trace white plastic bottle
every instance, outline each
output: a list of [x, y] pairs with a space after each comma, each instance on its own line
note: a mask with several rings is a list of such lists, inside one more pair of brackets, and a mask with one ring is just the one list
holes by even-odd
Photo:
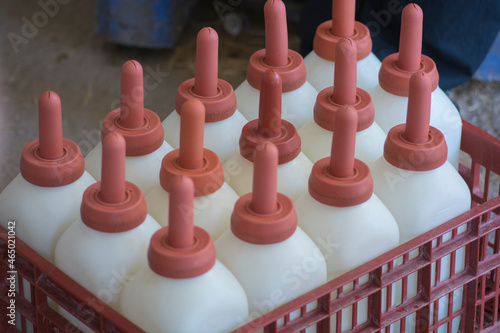
[[171, 179], [177, 175], [186, 175], [193, 179], [195, 186], [194, 213], [194, 223], [208, 232], [215, 241], [229, 226], [229, 220], [234, 204], [239, 197], [236, 193], [224, 180], [224, 172], [218, 156], [211, 150], [203, 148], [204, 140], [205, 112], [204, 106], [199, 100], [191, 99], [184, 103], [181, 110], [180, 148], [171, 152], [164, 157], [161, 168], [159, 182], [146, 197], [149, 213], [163, 226], [168, 225], [169, 200], [169, 184]]
[[337, 58], [336, 45], [342, 38], [349, 37], [354, 41], [357, 46], [357, 80], [359, 88], [369, 91], [375, 87], [378, 83], [378, 74], [381, 64], [380, 60], [371, 52], [372, 48], [372, 42], [369, 29], [363, 24], [355, 20], [355, 1], [349, 0], [332, 0], [332, 20], [326, 21], [318, 26], [313, 42], [313, 50], [303, 59], [307, 70], [307, 81], [318, 91], [325, 89], [331, 85], [331, 79], [334, 75], [336, 56]]
[[[410, 90], [406, 123], [394, 127], [388, 134], [384, 149], [384, 156], [374, 163], [372, 170], [375, 192], [391, 211], [399, 226], [400, 242], [404, 243], [469, 210], [471, 202], [471, 195], [465, 182], [454, 168], [446, 159], [447, 148], [444, 136], [438, 129], [429, 125], [431, 102], [432, 81], [425, 72], [417, 72], [410, 78]], [[446, 256], [441, 259], [440, 281], [450, 277], [450, 257]], [[438, 320], [447, 317], [448, 295], [439, 300]], [[408, 277], [408, 299], [416, 295], [416, 272]], [[464, 270], [464, 252], [460, 250], [456, 252], [455, 273]], [[463, 289], [457, 289], [454, 293], [453, 308], [455, 312], [461, 306]], [[415, 328], [415, 313], [407, 317], [406, 332], [413, 332]], [[401, 302], [401, 286], [396, 288], [397, 304]], [[452, 333], [457, 331], [459, 318], [455, 318]], [[448, 234], [443, 237], [443, 241], [450, 239]], [[435, 276], [435, 265], [431, 274]], [[441, 327], [439, 332], [445, 329]]]
[[119, 133], [109, 133], [103, 138], [102, 175], [102, 180], [92, 185], [85, 191], [81, 205], [81, 217], [72, 224], [58, 240], [55, 251], [55, 265], [78, 283], [117, 310], [119, 298], [124, 286], [139, 269], [146, 264], [146, 255], [150, 239], [160, 226], [147, 212], [147, 206], [141, 191], [138, 186], [125, 181], [125, 140]]
[[148, 265], [141, 269], [127, 285], [121, 298], [120, 307], [122, 313], [146, 332], [185, 333], [197, 333], [201, 332], [214, 333], [231, 331], [245, 321], [248, 315], [248, 304], [246, 295], [239, 282], [223, 264], [216, 260], [215, 248], [209, 235], [204, 229], [193, 226], [193, 201], [194, 187], [191, 178], [182, 175], [174, 177], [170, 183], [171, 194], [169, 205], [174, 208], [170, 210], [168, 227], [162, 228], [153, 235], [148, 252]]
[[79, 215], [79, 208], [82, 196], [86, 188], [95, 182], [94, 178], [85, 171], [85, 162], [78, 146], [70, 140], [63, 138], [62, 129], [61, 102], [58, 95], [53, 92], [44, 92], [39, 99], [39, 138], [28, 143], [23, 150], [20, 165], [20, 172], [0, 194], [0, 224], [7, 229], [9, 220], [14, 222], [9, 225], [14, 226], [15, 234], [28, 245], [49, 261], [53, 262], [54, 250], [58, 239], [66, 229]]
[[[102, 135], [114, 131], [121, 134], [126, 139], [126, 180], [138, 185], [145, 196], [157, 182], [162, 158], [173, 149], [163, 138], [163, 129], [158, 115], [149, 109], [144, 108], [143, 77], [143, 71], [141, 66], [136, 60], [129, 60], [122, 66], [121, 75], [121, 103], [120, 108], [108, 113], [104, 120], [102, 131]], [[85, 157], [87, 171], [94, 176], [97, 180], [101, 180], [101, 169], [102, 143], [100, 143]]]
[[[325, 283], [326, 279], [326, 265], [325, 260], [317, 246], [297, 225], [297, 217], [293, 202], [286, 196], [277, 192], [277, 175], [278, 149], [270, 142], [266, 142], [255, 151], [255, 167], [253, 181], [253, 192], [244, 195], [236, 203], [231, 219], [231, 229], [226, 231], [215, 243], [218, 258], [239, 280], [248, 297], [250, 318], [255, 318]], [[293, 320], [300, 310], [291, 314]]]
[[180, 126], [180, 111], [183, 104], [189, 99], [198, 98], [204, 105], [206, 110], [205, 125], [205, 147], [215, 152], [223, 164], [238, 148], [238, 139], [242, 128], [248, 120], [237, 110], [236, 96], [231, 85], [227, 82], [218, 78], [218, 50], [219, 42], [217, 33], [213, 28], [205, 27], [199, 31], [197, 38], [196, 65], [195, 77], [185, 81], [179, 86], [175, 101], [175, 110], [162, 122], [165, 140], [175, 148], [179, 148]]
[[459, 112], [447, 95], [438, 87], [439, 75], [435, 64], [431, 58], [421, 54], [422, 40], [423, 12], [416, 3], [411, 3], [404, 8], [402, 16], [399, 52], [388, 56], [383, 60], [379, 75], [379, 83], [373, 90], [368, 91], [372, 97], [375, 110], [375, 120], [387, 134], [393, 127], [405, 122], [409, 91], [409, 81], [412, 74], [418, 71], [424, 71], [432, 81], [432, 95], [430, 125], [435, 127], [443, 133], [448, 149], [447, 160], [458, 170], [462, 122]]
[[374, 120], [375, 116], [375, 110], [370, 96], [365, 90], [356, 87], [357, 53], [355, 42], [349, 38], [343, 38], [336, 45], [336, 55], [334, 85], [322, 90], [318, 95], [314, 109], [314, 118], [310, 120], [299, 129], [299, 134], [302, 140], [302, 149], [305, 155], [314, 163], [330, 154], [330, 145], [334, 123], [336, 113], [342, 105], [351, 105], [358, 112], [358, 121], [356, 137], [355, 157], [369, 166], [382, 155], [386, 134]]
[[278, 178], [278, 191], [288, 196], [294, 201], [307, 190], [307, 180], [313, 164], [301, 151], [301, 140], [294, 127], [290, 122], [281, 119], [281, 90], [282, 82], [277, 70], [268, 70], [262, 76], [262, 89], [260, 93], [260, 99], [259, 118], [251, 121], [246, 124], [242, 131], [239, 143], [240, 150], [228, 159], [224, 166], [226, 181], [240, 196], [250, 192], [252, 188], [253, 160], [255, 150], [258, 145], [265, 142], [272, 142], [277, 146], [279, 153]]
[[[315, 163], [309, 179], [309, 191], [301, 196], [296, 202], [296, 207], [299, 225], [321, 249], [327, 263], [329, 281], [388, 251], [399, 244], [399, 233], [397, 223], [387, 208], [373, 192], [373, 184], [369, 167], [361, 161], [354, 158], [356, 131], [358, 124], [358, 114], [354, 107], [343, 105], [336, 112], [333, 139], [331, 146], [331, 156], [322, 159]], [[366, 299], [358, 303], [357, 326], [367, 321], [368, 304]], [[352, 328], [352, 306], [342, 311], [342, 333]]]
[[238, 110], [249, 120], [256, 119], [259, 111], [259, 90], [261, 90], [261, 77], [266, 70], [274, 69], [281, 75], [283, 82], [282, 90], [283, 94], [283, 118], [298, 128], [311, 118], [317, 92], [307, 80], [306, 69], [302, 56], [298, 53], [288, 49], [288, 43], [286, 13], [285, 4], [280, 0], [268, 0], [264, 6], [265, 24], [265, 39], [266, 47], [254, 53], [251, 57], [247, 68], [246, 79], [235, 91], [238, 102]]

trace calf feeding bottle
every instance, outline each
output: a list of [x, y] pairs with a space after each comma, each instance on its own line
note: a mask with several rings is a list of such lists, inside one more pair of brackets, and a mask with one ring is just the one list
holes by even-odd
[[16, 236], [22, 240], [41, 255], [52, 263], [54, 259], [54, 251], [57, 241], [62, 234], [79, 215], [79, 208], [82, 196], [86, 188], [95, 182], [94, 178], [85, 171], [85, 162], [78, 146], [70, 140], [63, 138], [62, 131], [61, 100], [55, 92], [44, 92], [39, 99], [39, 138], [30, 142], [24, 147], [20, 163], [20, 172], [0, 194], [0, 224], [6, 228], [14, 228]]
[[231, 331], [245, 321], [248, 315], [248, 304], [246, 295], [239, 282], [223, 264], [216, 260], [215, 248], [209, 234], [201, 228], [193, 225], [193, 196], [195, 192], [193, 182], [188, 176], [178, 175], [173, 178], [169, 185], [171, 193], [169, 200], [170, 209], [168, 227], [164, 227], [155, 233], [151, 240], [147, 258], [149, 264], [142, 268], [126, 286], [121, 299], [120, 308], [123, 314], [147, 332], [190, 333], [208, 332], [213, 333]]
[[[108, 113], [104, 120], [102, 131], [102, 136], [113, 131], [121, 134], [126, 139], [126, 179], [139, 187], [145, 196], [158, 181], [158, 175], [162, 158], [173, 148], [163, 138], [163, 129], [159, 118], [156, 113], [144, 107], [143, 74], [141, 65], [135, 59], [127, 62], [122, 66], [121, 77], [121, 103], [120, 108]], [[101, 180], [101, 167], [102, 143], [99, 143], [86, 157], [86, 168], [97, 180]]]

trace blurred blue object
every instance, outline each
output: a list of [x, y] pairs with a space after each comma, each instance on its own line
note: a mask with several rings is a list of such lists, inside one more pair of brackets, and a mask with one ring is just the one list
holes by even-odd
[[484, 61], [482, 63], [472, 78], [479, 80], [484, 81], [500, 81], [500, 32], [496, 38]]
[[190, 15], [191, 10], [196, 2], [196, 0], [96, 0], [96, 9], [95, 13], [96, 17], [96, 33], [103, 35], [109, 41], [113, 43], [129, 46], [149, 48], [170, 48], [174, 46], [180, 36], [184, 26]]

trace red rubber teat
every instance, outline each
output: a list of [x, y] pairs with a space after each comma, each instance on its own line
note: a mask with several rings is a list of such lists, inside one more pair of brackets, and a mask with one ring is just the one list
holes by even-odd
[[268, 141], [273, 143], [277, 146], [279, 153], [279, 164], [283, 164], [293, 160], [301, 152], [301, 140], [295, 128], [290, 122], [281, 119], [281, 102], [282, 80], [277, 70], [272, 69], [265, 71], [261, 78], [261, 83], [259, 113], [259, 118], [249, 122], [243, 127], [239, 142], [240, 154], [249, 161], [253, 161], [255, 149], [258, 145]]
[[422, 46], [423, 16], [422, 9], [416, 4], [413, 3], [406, 6], [405, 7], [402, 12], [401, 26], [398, 63], [399, 68], [406, 71], [416, 71], [420, 69], [420, 65]]
[[345, 104], [350, 106], [356, 102], [357, 84], [357, 48], [355, 42], [349, 38], [344, 38], [338, 42], [336, 48], [336, 55], [333, 90], [332, 100], [336, 103], [341, 105]]
[[418, 71], [422, 71], [426, 73], [431, 81], [432, 92], [438, 87], [439, 77], [435, 63], [431, 58], [421, 54], [422, 48], [423, 16], [422, 10], [416, 3], [409, 3], [403, 10], [401, 20], [401, 30], [400, 37], [399, 52], [389, 55], [382, 61], [382, 65], [379, 72], [379, 86], [391, 94], [403, 97], [409, 97], [409, 82], [411, 75]]
[[59, 96], [54, 92], [49, 91], [42, 94], [39, 99], [39, 105], [38, 109], [39, 117], [39, 138], [28, 143], [23, 150], [20, 162], [20, 166], [21, 174], [25, 180], [36, 186], [49, 187], [57, 187], [70, 184], [79, 179], [85, 171], [84, 160], [79, 147], [73, 142], [62, 137], [62, 125], [61, 102]]
[[348, 207], [360, 204], [368, 200], [373, 195], [373, 182], [370, 171], [367, 165], [361, 161], [354, 158], [355, 150], [356, 131], [358, 120], [358, 113], [352, 106], [346, 105], [342, 105], [336, 112], [333, 133], [331, 156], [321, 159], [314, 164], [309, 180], [309, 193], [317, 201], [326, 205], [337, 207]]
[[331, 86], [324, 89], [318, 94], [314, 108], [314, 119], [317, 124], [326, 130], [333, 131], [336, 117], [335, 114], [342, 105], [350, 105], [354, 107], [358, 114], [358, 118], [357, 131], [361, 131], [367, 128], [373, 124], [375, 116], [375, 112], [371, 97], [367, 92], [362, 89], [356, 87], [357, 81], [357, 47], [355, 42], [351, 38], [347, 37], [337, 41], [335, 51], [336, 55], [333, 90]]
[[247, 69], [247, 73], [246, 77], [249, 84], [257, 90], [261, 90], [261, 79], [264, 72], [270, 69], [275, 69], [282, 76], [282, 92], [289, 92], [298, 89], [306, 82], [307, 76], [306, 70], [302, 56], [298, 53], [292, 50], [288, 49], [288, 36], [285, 4], [280, 0], [267, 0], [264, 6], [265, 26], [265, 48], [255, 52], [251, 57]]
[[221, 121], [230, 117], [235, 113], [237, 102], [232, 86], [227, 82], [218, 78], [218, 55], [219, 39], [217, 33], [213, 28], [205, 27], [199, 31], [197, 36], [195, 77], [185, 81], [179, 86], [175, 100], [175, 106], [176, 112], [180, 115], [181, 110], [183, 105], [187, 100], [195, 98], [200, 100], [205, 105], [205, 123]]
[[83, 195], [81, 207], [80, 209], [82, 222], [92, 229], [103, 232], [112, 233], [124, 232], [135, 228], [141, 224], [147, 218], [147, 209], [146, 202], [139, 187], [132, 183], [125, 180], [125, 170], [126, 142], [124, 137], [120, 134], [116, 132], [110, 132], [105, 135], [102, 141], [102, 172], [101, 181], [95, 183], [87, 188]]
[[185, 176], [177, 176], [170, 182], [169, 211], [169, 232], [167, 238], [167, 244], [174, 248], [180, 249], [189, 247], [194, 244], [194, 226], [193, 213], [194, 191], [194, 185], [191, 179]]
[[157, 114], [150, 110], [144, 108], [143, 73], [142, 67], [139, 62], [133, 60], [129, 60], [122, 66], [121, 75], [121, 83], [120, 108], [112, 111], [106, 115], [101, 132], [102, 137], [111, 132], [116, 132], [122, 135], [126, 142], [126, 156], [141, 156], [149, 154], [158, 149], [164, 143], [164, 134], [160, 119]]
[[331, 33], [336, 36], [341, 37], [348, 37], [352, 36], [354, 32], [355, 12], [355, 1], [347, 0], [332, 0], [332, 16]]
[[218, 47], [219, 41], [218, 36], [214, 29], [207, 27], [200, 30], [197, 36], [196, 57], [194, 92], [198, 95], [208, 97], [217, 95], [218, 91], [217, 87], [218, 81]]
[[203, 274], [208, 271], [214, 266], [216, 259], [215, 247], [209, 234], [201, 228], [194, 226], [193, 219], [194, 183], [188, 176], [180, 175], [173, 177], [169, 185], [170, 190], [169, 205], [169, 225], [157, 231], [152, 237], [148, 253], [148, 260], [150, 268], [157, 274], [169, 278], [180, 279], [196, 277]]
[[244, 195], [236, 202], [233, 213], [231, 217], [231, 229], [234, 235], [246, 242], [257, 244], [271, 244], [280, 242], [286, 240], [295, 232], [297, 225], [297, 217], [293, 203], [287, 196], [277, 192], [277, 182], [278, 148], [271, 142], [265, 142], [255, 148], [254, 167], [253, 192]]
[[284, 3], [280, 0], [269, 0], [264, 4], [265, 26], [265, 39], [266, 55], [264, 60], [269, 66], [276, 67], [285, 66], [288, 62], [288, 39], [287, 30], [286, 9]]
[[356, 133], [358, 118], [356, 110], [351, 107], [341, 107], [335, 115], [336, 119], [334, 127], [331, 151], [329, 173], [336, 178], [351, 178], [354, 172], [355, 151]]
[[355, 20], [355, 0], [332, 0], [332, 20], [324, 22], [318, 26], [313, 42], [313, 48], [316, 55], [328, 61], [336, 62], [336, 44], [343, 38], [350, 37], [357, 46], [357, 60], [361, 60], [367, 57], [371, 52], [372, 46], [372, 42], [368, 28], [363, 24]]
[[253, 187], [251, 208], [258, 214], [271, 214], [277, 211], [277, 177], [278, 155], [278, 150], [274, 144], [267, 142], [257, 148], [255, 152], [253, 180]]
[[170, 152], [163, 158], [160, 173], [160, 184], [165, 191], [169, 192], [169, 184], [176, 175], [183, 175], [191, 177], [195, 185], [195, 197], [204, 196], [216, 192], [224, 183], [224, 175], [221, 163], [217, 155], [210, 150], [203, 148], [203, 143], [205, 115], [205, 108], [203, 103], [196, 99], [191, 99], [186, 101], [182, 107], [181, 111], [180, 148]]
[[394, 127], [388, 133], [384, 147], [384, 158], [391, 164], [400, 169], [415, 171], [426, 171], [436, 169], [447, 161], [447, 146], [442, 133], [437, 129], [429, 125], [431, 104], [432, 82], [428, 75], [424, 72], [416, 72], [411, 77], [409, 83], [409, 92], [406, 124], [401, 124]]
[[101, 182], [101, 198], [103, 202], [111, 204], [117, 204], [122, 202], [126, 199], [125, 184], [125, 164], [126, 144], [123, 136], [116, 133], [110, 133], [103, 137]]
[[203, 165], [203, 156], [204, 150], [203, 146], [205, 118], [205, 109], [202, 103], [197, 100], [188, 100], [183, 106], [181, 114], [180, 129], [179, 162], [180, 166], [186, 169], [200, 169]]
[[45, 159], [55, 159], [60, 158], [63, 154], [63, 144], [62, 121], [61, 102], [59, 96], [52, 92], [49, 91], [44, 93], [40, 96], [38, 104], [39, 112], [39, 156]]
[[430, 107], [431, 109], [431, 83], [427, 75], [422, 72], [417, 72], [410, 78], [410, 94], [408, 100], [408, 107], [406, 124], [405, 129], [405, 139], [413, 143], [423, 143], [427, 142], [429, 135]]
[[142, 67], [136, 60], [129, 60], [122, 66], [121, 75], [121, 93], [120, 116], [120, 121], [123, 127], [130, 129], [141, 128], [144, 124], [144, 103], [143, 80], [143, 72]]
[[277, 72], [273, 70], [263, 73], [261, 92], [260, 90], [259, 110], [258, 125], [257, 130], [262, 137], [267, 138], [273, 138], [279, 136], [281, 133], [281, 123], [282, 103], [281, 96], [282, 82], [281, 78]]

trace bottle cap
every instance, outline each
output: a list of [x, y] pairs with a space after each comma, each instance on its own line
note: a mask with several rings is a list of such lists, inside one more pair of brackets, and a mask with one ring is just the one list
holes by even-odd
[[371, 53], [372, 47], [372, 42], [369, 30], [364, 24], [355, 20], [355, 1], [349, 0], [332, 0], [332, 20], [324, 22], [318, 26], [313, 42], [313, 50], [319, 57], [332, 62], [336, 61], [336, 45], [342, 38], [349, 37], [354, 41], [357, 46], [357, 60], [361, 60], [365, 58]]
[[360, 204], [368, 200], [373, 195], [373, 182], [370, 171], [367, 165], [361, 161], [354, 158], [355, 154], [355, 148], [356, 132], [358, 120], [358, 114], [352, 106], [342, 105], [335, 114], [335, 119], [331, 152], [331, 156], [317, 161], [314, 165], [309, 180], [309, 193], [316, 200], [326, 205], [337, 207], [348, 207]]
[[374, 122], [375, 112], [371, 97], [365, 90], [356, 87], [357, 81], [357, 67], [356, 44], [351, 38], [347, 37], [340, 40], [336, 45], [336, 53], [337, 57], [335, 62], [334, 83], [333, 87], [324, 88], [318, 95], [314, 108], [314, 121], [321, 127], [332, 132], [335, 120], [335, 114], [342, 105], [350, 105], [358, 112], [358, 119], [357, 132], [361, 131], [371, 126]]
[[436, 169], [447, 161], [447, 146], [443, 134], [437, 129], [429, 125], [432, 87], [432, 83], [429, 75], [424, 72], [416, 72], [411, 78], [409, 83], [410, 89], [406, 124], [401, 124], [394, 127], [390, 130], [387, 136], [384, 147], [384, 157], [389, 163], [398, 168], [406, 170], [417, 171], [426, 171]]
[[271, 244], [280, 242], [286, 240], [295, 232], [297, 225], [297, 215], [292, 201], [286, 196], [277, 192], [277, 180], [278, 150], [272, 142], [265, 142], [255, 149], [254, 165], [253, 192], [244, 195], [236, 202], [233, 213], [231, 217], [231, 229], [234, 235], [244, 241], [255, 244]]
[[142, 66], [136, 60], [129, 60], [122, 66], [121, 75], [121, 91], [120, 108], [112, 111], [105, 117], [102, 129], [102, 137], [110, 132], [116, 132], [120, 134], [125, 138], [126, 144], [126, 156], [141, 156], [149, 154], [158, 149], [164, 143], [164, 132], [158, 115], [149, 109], [144, 108], [143, 75]]
[[126, 142], [122, 135], [116, 132], [112, 132], [105, 135], [103, 139], [101, 181], [95, 183], [87, 188], [84, 192], [81, 207], [81, 218], [84, 224], [93, 229], [98, 231], [112, 233], [124, 232], [133, 229], [141, 224], [145, 219], [147, 215], [147, 209], [146, 202], [139, 187], [132, 183], [125, 180], [125, 170]]
[[189, 177], [182, 175], [177, 175], [172, 178], [169, 185], [170, 189], [169, 206], [169, 225], [158, 230], [152, 237], [148, 251], [148, 260], [150, 268], [157, 274], [169, 278], [177, 279], [192, 278], [203, 274], [211, 269], [214, 265], [216, 261], [216, 255], [215, 248], [209, 233], [193, 224], [193, 211], [194, 189], [193, 181]]
[[218, 36], [215, 30], [209, 27], [205, 27], [199, 31], [197, 38], [195, 77], [185, 81], [179, 86], [174, 104], [179, 115], [183, 104], [188, 100], [195, 98], [200, 100], [205, 105], [205, 122], [207, 123], [220, 121], [229, 118], [235, 113], [237, 104], [236, 96], [231, 85], [227, 82], [218, 78], [218, 51], [219, 41]]
[[301, 150], [301, 140], [295, 128], [290, 122], [281, 119], [281, 103], [282, 83], [281, 78], [277, 71], [272, 69], [265, 72], [261, 78], [262, 81], [260, 93], [259, 118], [249, 122], [243, 127], [239, 142], [240, 154], [249, 161], [253, 161], [254, 153], [257, 146], [267, 141], [274, 143], [279, 151], [279, 164], [283, 164], [291, 161], [298, 156]]
[[180, 144], [179, 148], [170, 152], [163, 158], [160, 173], [160, 184], [165, 191], [169, 192], [169, 184], [174, 176], [181, 175], [189, 176], [194, 182], [196, 197], [203, 196], [213, 193], [220, 189], [224, 183], [224, 175], [221, 163], [218, 157], [213, 151], [203, 148], [203, 144], [205, 120], [205, 109], [203, 103], [196, 99], [190, 99], [184, 103], [181, 109], [180, 132]]
[[61, 100], [57, 94], [49, 91], [42, 94], [39, 99], [39, 138], [32, 141], [25, 146], [22, 152], [20, 163], [20, 168], [21, 174], [25, 180], [34, 185], [45, 187], [57, 187], [67, 185], [79, 179], [83, 174], [85, 170], [84, 159], [77, 144], [70, 140], [63, 138], [62, 129]]
[[295, 90], [302, 86], [306, 81], [306, 70], [302, 56], [297, 52], [288, 49], [288, 37], [287, 32], [286, 9], [284, 3], [280, 0], [268, 0], [264, 6], [265, 24], [265, 32], [266, 48], [255, 52], [251, 57], [247, 69], [247, 80], [249, 84], [257, 90], [261, 90], [261, 79], [264, 72], [270, 69], [276, 70], [281, 76], [283, 81], [282, 86], [282, 92], [287, 92]]
[[422, 42], [423, 20], [423, 13], [421, 8], [415, 3], [409, 3], [403, 10], [402, 14], [399, 53], [395, 53], [388, 56], [383, 60], [379, 73], [379, 85], [386, 91], [391, 94], [403, 97], [408, 97], [409, 93], [409, 82], [411, 75], [418, 71], [422, 71], [426, 73], [431, 81], [432, 92], [438, 87], [439, 79], [439, 75], [434, 61], [430, 58], [421, 54]]

